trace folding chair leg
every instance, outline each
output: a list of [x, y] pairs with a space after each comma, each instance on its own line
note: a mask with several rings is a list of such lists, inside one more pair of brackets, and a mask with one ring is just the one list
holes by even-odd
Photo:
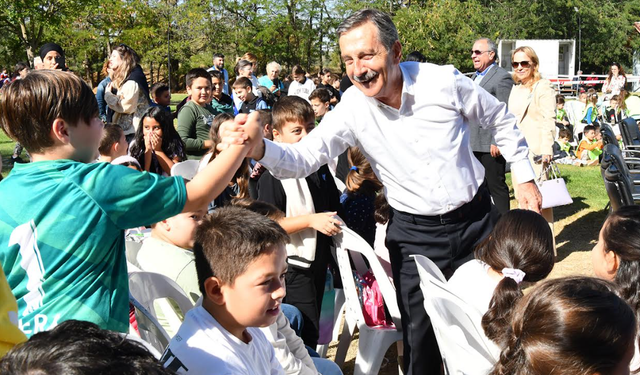
[[342, 333], [339, 338], [339, 342], [337, 348], [334, 362], [340, 367], [342, 367], [346, 358], [347, 353], [356, 327], [356, 323], [350, 321], [345, 315], [345, 319], [343, 327]]

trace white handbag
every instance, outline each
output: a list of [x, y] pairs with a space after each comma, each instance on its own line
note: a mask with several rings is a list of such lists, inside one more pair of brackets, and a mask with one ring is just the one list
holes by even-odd
[[[573, 201], [567, 189], [564, 179], [561, 177], [560, 172], [556, 163], [552, 161], [549, 164], [546, 169], [542, 170], [540, 175], [536, 181], [542, 196], [542, 209], [556, 207], [571, 204]], [[548, 179], [544, 180], [541, 178], [546, 174]]]

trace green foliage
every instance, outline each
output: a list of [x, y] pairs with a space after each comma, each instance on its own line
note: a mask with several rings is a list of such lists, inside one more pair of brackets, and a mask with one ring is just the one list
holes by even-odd
[[0, 0], [0, 29], [4, 37], [0, 52], [0, 65], [12, 65], [19, 61], [31, 60], [43, 42], [54, 41], [65, 47], [69, 67], [94, 85], [104, 76], [100, 72], [112, 48], [119, 43], [126, 43], [138, 52], [151, 81], [167, 80], [169, 49], [173, 84], [179, 84], [179, 78], [194, 66], [210, 67], [213, 52], [225, 53], [227, 67], [232, 73], [235, 60], [246, 52], [252, 52], [259, 57], [258, 73], [262, 73], [268, 61], [278, 61], [286, 72], [296, 63], [314, 72], [325, 66], [342, 67], [334, 29], [347, 15], [358, 9], [368, 7], [389, 11], [398, 28], [404, 54], [417, 50], [425, 54], [431, 63], [452, 64], [464, 72], [473, 69], [468, 51], [475, 39], [482, 36], [496, 39], [578, 39], [578, 16], [582, 27], [582, 66], [585, 71], [606, 72], [611, 61], [618, 61], [629, 71], [633, 52], [640, 47], [640, 36], [632, 25], [640, 13], [640, 0], [614, 1], [577, 0], [358, 0], [351, 2], [338, 2], [322, 0], [48, 0]]

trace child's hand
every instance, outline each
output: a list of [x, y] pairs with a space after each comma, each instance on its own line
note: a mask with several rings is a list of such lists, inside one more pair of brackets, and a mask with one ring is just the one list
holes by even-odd
[[145, 152], [151, 152], [153, 149], [152, 142], [151, 144], [151, 139], [150, 135], [145, 135], [144, 138]]
[[161, 149], [162, 143], [162, 138], [155, 133], [151, 133], [150, 141], [151, 143], [152, 149], [155, 151], [162, 151], [162, 147]]
[[[229, 122], [224, 122], [221, 126], [219, 130], [220, 142], [216, 147], [219, 152], [223, 151], [231, 145], [242, 145], [249, 139], [249, 135], [245, 133], [245, 130], [242, 126], [247, 116], [242, 114], [238, 114], [234, 120], [233, 125]], [[239, 123], [240, 120], [243, 120], [243, 123]]]
[[310, 227], [328, 236], [333, 236], [338, 234], [342, 232], [340, 226], [344, 224], [333, 217], [338, 213], [336, 212], [324, 212], [311, 215], [310, 220]]

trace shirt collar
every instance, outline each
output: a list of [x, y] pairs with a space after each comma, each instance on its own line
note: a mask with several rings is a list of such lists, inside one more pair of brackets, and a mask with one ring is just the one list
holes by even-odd
[[492, 67], [496, 65], [496, 63], [494, 62], [483, 71], [481, 72], [476, 71], [476, 77], [482, 77], [487, 74], [487, 73]]

